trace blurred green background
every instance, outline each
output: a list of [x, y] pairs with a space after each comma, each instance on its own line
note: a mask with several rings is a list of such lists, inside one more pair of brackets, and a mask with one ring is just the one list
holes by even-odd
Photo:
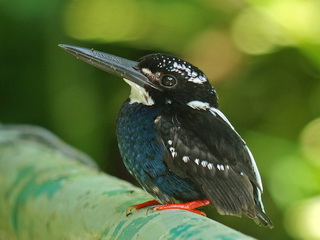
[[206, 209], [210, 217], [259, 239], [320, 239], [320, 13], [320, 2], [316, 0], [215, 0], [162, 0], [58, 0], [54, 1], [18, 0], [14, 1], [2, 0], [0, 4], [0, 121], [4, 123], [36, 124], [47, 128], [75, 147], [91, 155], [106, 172], [124, 179], [134, 182], [125, 169], [117, 149], [115, 134], [115, 120], [122, 102], [128, 97], [129, 87], [121, 80], [75, 59], [56, 45], [62, 43], [96, 49], [134, 60], [153, 52], [166, 52], [188, 60], [205, 72], [219, 93], [220, 107], [246, 141], [254, 154], [262, 176], [265, 190], [263, 197], [268, 216], [274, 221], [275, 228], [271, 230], [258, 227], [251, 220], [218, 215], [214, 209]]

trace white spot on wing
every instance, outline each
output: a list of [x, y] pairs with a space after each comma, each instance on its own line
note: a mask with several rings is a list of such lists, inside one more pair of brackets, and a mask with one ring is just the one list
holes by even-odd
[[183, 156], [182, 160], [186, 163], [190, 161], [190, 158], [187, 156]]
[[168, 99], [166, 99], [165, 102], [167, 104], [172, 104], [172, 100]]
[[210, 162], [207, 166], [209, 170], [213, 169], [213, 164], [211, 163]]
[[201, 165], [204, 167], [206, 167], [208, 165], [208, 161], [201, 161]]
[[224, 169], [224, 165], [220, 164], [217, 164], [218, 171], [219, 170], [224, 171], [225, 167]]
[[174, 147], [170, 147], [169, 150], [171, 152], [171, 156], [174, 158], [177, 157], [177, 152], [176, 152]]
[[159, 116], [155, 118], [154, 122], [157, 123], [160, 121], [161, 117], [162, 116]]
[[[258, 193], [258, 199], [262, 209], [263, 211], [263, 204], [261, 198], [261, 193], [263, 190], [262, 182], [260, 174], [257, 167], [256, 163], [252, 154], [250, 150], [247, 146], [245, 142], [241, 137], [236, 131], [224, 114], [219, 110], [211, 106], [210, 111], [213, 115], [217, 116], [217, 115], [227, 123], [230, 127], [239, 137], [242, 141], [246, 150], [247, 150], [255, 175], [257, 182], [259, 186], [257, 189]], [[242, 172], [240, 172], [240, 175], [242, 176], [245, 174]], [[227, 164], [227, 169], [229, 169], [229, 167]], [[220, 166], [220, 170], [218, 166], [217, 167], [220, 171], [221, 167]]]

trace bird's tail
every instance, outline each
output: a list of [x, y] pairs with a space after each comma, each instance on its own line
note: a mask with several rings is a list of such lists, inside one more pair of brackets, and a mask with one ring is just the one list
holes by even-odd
[[254, 220], [257, 224], [265, 227], [273, 228], [274, 226], [272, 222], [267, 216], [263, 210], [260, 206], [256, 206], [256, 216]]

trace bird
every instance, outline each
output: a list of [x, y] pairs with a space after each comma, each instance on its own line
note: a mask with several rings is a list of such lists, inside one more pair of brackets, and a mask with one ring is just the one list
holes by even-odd
[[181, 209], [204, 215], [197, 207], [213, 205], [221, 215], [245, 216], [253, 220], [259, 225], [272, 228], [273, 224], [265, 212], [261, 196], [263, 191], [262, 181], [254, 158], [246, 143], [218, 107], [218, 96], [216, 91], [202, 71], [190, 63], [179, 58], [167, 54], [157, 53], [147, 55], [136, 61], [130, 60], [96, 50], [63, 44], [58, 45], [76, 57], [94, 66], [121, 78], [131, 86], [131, 92], [129, 97], [123, 104], [117, 118], [116, 132], [119, 150], [125, 166], [145, 191], [154, 197], [154, 200], [132, 206], [130, 209], [138, 209], [151, 206], [156, 210]]

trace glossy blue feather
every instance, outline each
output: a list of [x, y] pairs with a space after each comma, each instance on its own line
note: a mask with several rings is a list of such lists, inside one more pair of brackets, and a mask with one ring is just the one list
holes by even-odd
[[125, 165], [129, 171], [147, 192], [151, 194], [163, 204], [168, 203], [191, 201], [191, 200], [204, 198], [194, 184], [187, 179], [182, 179], [168, 169], [167, 165], [163, 160], [165, 152], [165, 147], [159, 140], [157, 131], [155, 128], [155, 120], [161, 113], [163, 109], [160, 107], [151, 107], [140, 104], [130, 104], [127, 100], [120, 111], [117, 121], [117, 133], [119, 149]]

